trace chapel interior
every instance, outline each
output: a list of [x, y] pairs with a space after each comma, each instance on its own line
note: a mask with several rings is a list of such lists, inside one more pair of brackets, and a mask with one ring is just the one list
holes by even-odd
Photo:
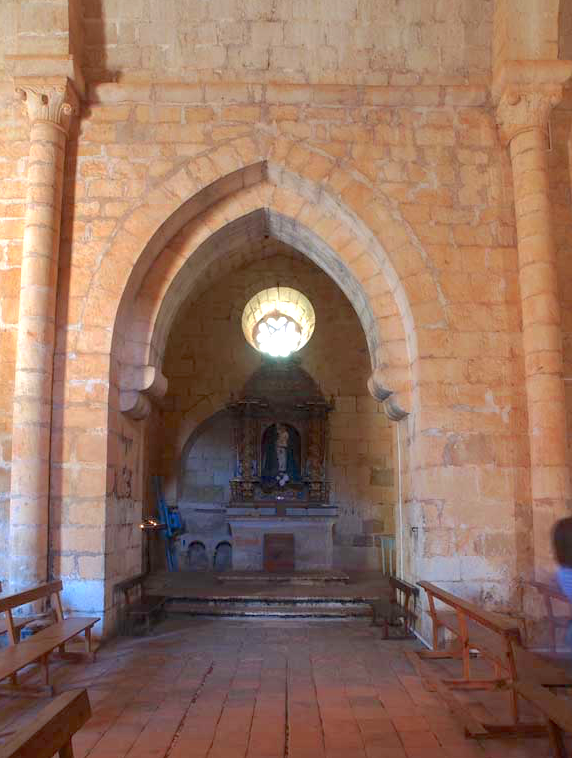
[[501, 755], [564, 758], [571, 749], [572, 519], [570, 484], [572, 404], [572, 0], [2, 0], [0, 7], [0, 690], [0, 756], [120, 758], [495, 758]]

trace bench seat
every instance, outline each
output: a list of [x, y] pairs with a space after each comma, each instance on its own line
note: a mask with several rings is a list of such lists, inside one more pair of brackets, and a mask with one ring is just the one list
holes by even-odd
[[59, 622], [54, 623], [33, 635], [32, 640], [51, 641], [57, 640], [58, 645], [63, 644], [87, 629], [91, 629], [99, 619], [88, 617], [71, 617]]
[[[49, 680], [49, 655], [59, 647], [61, 653], [65, 653], [65, 643], [83, 632], [85, 636], [86, 652], [93, 659], [91, 647], [91, 629], [100, 619], [92, 617], [77, 617], [65, 618], [59, 593], [64, 589], [61, 581], [54, 581], [22, 592], [0, 597], [0, 610], [6, 613], [7, 629], [11, 645], [0, 650], [0, 681], [10, 677], [13, 685], [17, 684], [17, 674], [22, 668], [35, 663], [42, 663], [44, 683], [53, 693]], [[25, 640], [20, 640], [20, 635], [16, 631], [12, 609], [40, 601], [44, 601], [50, 598], [55, 612], [56, 621]]]
[[[80, 633], [92, 627], [98, 619], [88, 618], [70, 618], [56, 623], [19, 643], [0, 650], [0, 681], [14, 674], [25, 666], [44, 661], [42, 659]], [[46, 669], [45, 684], [49, 684], [48, 674]]]
[[52, 758], [57, 751], [60, 758], [73, 758], [74, 754], [72, 739], [74, 735], [91, 718], [91, 708], [87, 691], [83, 689], [66, 692], [54, 699], [51, 703], [38, 713], [34, 717], [27, 725], [23, 727], [6, 742], [0, 746], [0, 758]]

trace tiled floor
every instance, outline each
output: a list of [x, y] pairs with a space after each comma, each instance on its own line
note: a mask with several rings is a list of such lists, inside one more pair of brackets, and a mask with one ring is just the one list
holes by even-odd
[[[419, 645], [411, 642], [383, 641], [381, 632], [364, 621], [200, 620], [167, 621], [149, 638], [116, 639], [99, 650], [96, 664], [55, 663], [54, 680], [58, 690], [87, 685], [94, 715], [74, 740], [76, 758], [331, 758], [514, 758], [519, 757], [542, 758], [550, 754], [546, 739], [475, 742], [464, 739], [460, 727], [435, 694], [426, 689], [405, 658], [404, 651]], [[4, 733], [30, 720], [45, 701], [2, 696], [0, 732]], [[506, 712], [506, 693], [474, 693], [469, 696], [476, 714], [489, 721], [504, 719]]]

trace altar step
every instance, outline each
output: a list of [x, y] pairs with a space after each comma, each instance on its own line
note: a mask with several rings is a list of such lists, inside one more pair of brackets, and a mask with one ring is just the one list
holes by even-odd
[[346, 584], [350, 581], [347, 573], [339, 570], [317, 570], [315, 571], [277, 572], [253, 571], [232, 571], [222, 572], [215, 575], [216, 581], [223, 584], [239, 582], [249, 584], [292, 585], [307, 585]]
[[167, 612], [184, 614], [191, 616], [216, 617], [269, 617], [292, 618], [351, 618], [371, 616], [371, 608], [368, 602], [361, 598], [336, 599], [328, 598], [288, 598], [282, 599], [274, 597], [253, 599], [245, 597], [221, 598], [178, 598], [169, 599], [166, 608]]

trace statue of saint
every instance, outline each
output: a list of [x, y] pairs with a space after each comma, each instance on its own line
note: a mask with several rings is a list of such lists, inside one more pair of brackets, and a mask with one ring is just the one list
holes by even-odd
[[289, 481], [296, 481], [300, 479], [300, 440], [298, 432], [292, 427], [283, 423], [277, 423], [272, 425], [265, 431], [262, 442], [262, 478], [267, 481], [272, 480], [282, 487]]
[[290, 435], [288, 428], [283, 424], [277, 424], [276, 441], [276, 450], [278, 465], [278, 470], [279, 474], [287, 474], [287, 458]]

